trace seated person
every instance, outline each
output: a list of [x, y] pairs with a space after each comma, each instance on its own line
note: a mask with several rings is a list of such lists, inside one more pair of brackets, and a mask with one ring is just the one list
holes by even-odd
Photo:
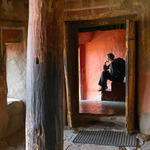
[[[118, 66], [116, 62], [117, 59], [114, 59], [115, 56], [111, 53], [108, 53], [106, 57], [106, 61], [104, 63], [103, 67], [103, 71], [100, 78], [98, 85], [102, 86], [100, 87], [101, 88], [97, 90], [100, 91], [105, 91], [107, 88], [107, 80], [118, 82], [123, 82], [125, 74], [125, 62], [124, 65], [124, 69], [123, 73], [118, 73], [118, 69], [117, 68]], [[107, 62], [109, 62], [109, 65], [106, 65]], [[121, 58], [120, 58], [118, 59], [123, 59]]]

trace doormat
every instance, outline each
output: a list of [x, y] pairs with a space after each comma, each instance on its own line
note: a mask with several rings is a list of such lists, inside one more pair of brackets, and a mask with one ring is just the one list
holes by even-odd
[[126, 133], [124, 132], [108, 131], [87, 131], [81, 130], [74, 139], [73, 142], [74, 143], [91, 144], [103, 145], [116, 146], [134, 147], [136, 147], [137, 142], [136, 135], [137, 134], [126, 135]]

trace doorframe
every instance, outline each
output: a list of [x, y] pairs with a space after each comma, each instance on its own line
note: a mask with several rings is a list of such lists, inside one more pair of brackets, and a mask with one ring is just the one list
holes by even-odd
[[[102, 18], [94, 20], [68, 21], [65, 22], [65, 44], [64, 63], [65, 79], [66, 83], [67, 95], [67, 105], [68, 119], [69, 127], [79, 127], [82, 122], [91, 121], [95, 121], [103, 119], [103, 116], [97, 115], [83, 114], [79, 114], [79, 84], [78, 65], [78, 30], [79, 28], [90, 27], [108, 25], [126, 24], [127, 22], [126, 23], [127, 20], [136, 21], [137, 17], [136, 15], [127, 15], [125, 16], [114, 17], [108, 18]], [[133, 69], [133, 65], [129, 65], [131, 61], [132, 62], [135, 61], [135, 53], [128, 59], [128, 66], [126, 71], [127, 75], [132, 68], [132, 77], [135, 78], [135, 65]], [[132, 90], [128, 88], [133, 86], [130, 86], [136, 82], [132, 80], [132, 81], [126, 84], [126, 89]], [[128, 102], [129, 102], [129, 97], [126, 93], [126, 102]], [[134, 91], [134, 96], [136, 92], [137, 91]], [[134, 118], [133, 120], [132, 119], [134, 125]], [[127, 103], [126, 103], [126, 107], [127, 107]], [[127, 112], [126, 115], [128, 115]], [[129, 51], [130, 53], [130, 48]]]
[[[23, 47], [25, 48], [23, 48], [26, 54], [26, 42], [27, 44], [26, 35], [26, 25], [21, 23], [22, 24], [13, 22], [14, 24], [14, 26], [11, 26], [12, 22], [10, 25], [9, 21], [6, 25], [0, 26], [0, 36], [1, 46], [0, 44], [1, 49], [0, 58], [4, 60], [2, 60], [4, 64], [4, 70], [3, 70], [5, 73], [5, 81], [7, 77], [6, 60], [6, 44], [15, 43], [17, 43], [21, 41], [17, 38], [19, 37], [14, 37], [16, 38], [12, 39], [8, 37], [8, 38], [4, 40], [3, 37], [4, 39], [3, 34], [3, 30], [12, 30], [12, 31], [16, 30], [14, 31], [18, 30], [22, 31], [22, 35], [21, 39], [22, 37]], [[7, 84], [7, 80], [6, 83], [6, 89], [8, 90]], [[5, 102], [6, 104], [7, 106], [7, 98]]]

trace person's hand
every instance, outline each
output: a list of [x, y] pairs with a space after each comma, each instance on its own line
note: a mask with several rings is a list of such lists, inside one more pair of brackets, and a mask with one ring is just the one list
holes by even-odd
[[107, 60], [105, 60], [104, 64], [105, 66], [107, 62], [110, 62]]

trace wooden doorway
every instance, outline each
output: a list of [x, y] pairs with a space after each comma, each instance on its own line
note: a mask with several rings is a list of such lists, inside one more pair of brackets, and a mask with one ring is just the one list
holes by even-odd
[[102, 117], [98, 115], [85, 115], [79, 114], [79, 78], [78, 73], [79, 75], [78, 68], [78, 29], [80, 28], [94, 26], [111, 25], [122, 24], [126, 24], [126, 77], [126, 125], [127, 134], [134, 130], [134, 116], [135, 110], [134, 106], [135, 102], [135, 57], [136, 54], [135, 49], [135, 22], [136, 16], [132, 15], [134, 16], [126, 16], [114, 18], [85, 21], [81, 21], [65, 22], [66, 32], [66, 49], [64, 57], [65, 65], [65, 75], [66, 79], [68, 110], [69, 126], [72, 127], [80, 126], [81, 121], [92, 120], [98, 120]]

